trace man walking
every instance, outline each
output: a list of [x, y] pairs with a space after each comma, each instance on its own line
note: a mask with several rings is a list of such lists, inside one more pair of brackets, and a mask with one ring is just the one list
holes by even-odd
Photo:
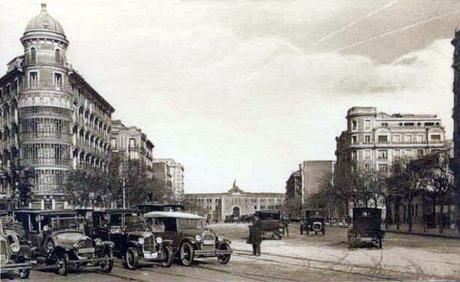
[[262, 242], [261, 233], [261, 223], [258, 217], [254, 215], [253, 224], [249, 226], [249, 234], [248, 243], [252, 244], [253, 250], [253, 255], [256, 256], [260, 256], [261, 254], [261, 240]]
[[289, 237], [289, 231], [288, 227], [289, 223], [289, 220], [286, 215], [282, 215], [281, 220], [281, 225], [283, 229], [283, 236]]

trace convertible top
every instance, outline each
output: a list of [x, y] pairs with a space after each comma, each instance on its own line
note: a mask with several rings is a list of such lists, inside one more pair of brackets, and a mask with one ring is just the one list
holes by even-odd
[[205, 218], [191, 213], [177, 212], [154, 211], [153, 211], [151, 212], [149, 212], [143, 215], [145, 218], [149, 218], [166, 217], [173, 218], [192, 219], [203, 219]]

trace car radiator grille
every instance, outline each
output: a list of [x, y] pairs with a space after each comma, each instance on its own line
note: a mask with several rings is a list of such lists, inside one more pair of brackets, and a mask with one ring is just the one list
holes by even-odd
[[4, 240], [0, 240], [0, 260], [7, 260], [8, 255], [7, 250], [7, 242]]
[[91, 248], [92, 246], [92, 240], [88, 238], [89, 239], [82, 240], [78, 242], [79, 249], [86, 248]]
[[215, 247], [215, 237], [212, 233], [206, 232], [203, 235], [203, 239], [202, 243], [201, 248], [203, 251], [214, 251]]
[[144, 238], [144, 250], [147, 251], [154, 252], [156, 251], [155, 244], [155, 240], [154, 236], [149, 236], [151, 237]]

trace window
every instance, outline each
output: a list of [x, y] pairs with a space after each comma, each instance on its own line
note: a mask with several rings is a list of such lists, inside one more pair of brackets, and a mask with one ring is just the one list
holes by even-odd
[[369, 120], [365, 120], [365, 130], [370, 130], [371, 126], [371, 121]]
[[438, 142], [441, 141], [441, 135], [437, 134], [435, 135], [431, 135], [431, 140], [434, 141]]
[[417, 135], [416, 139], [417, 137], [417, 142], [420, 143], [422, 143], [424, 140], [424, 135]]
[[357, 152], [352, 152], [352, 160], [356, 160], [357, 158]]
[[422, 149], [418, 149], [417, 151], [417, 155], [418, 157], [422, 157], [424, 154], [424, 150]]
[[388, 127], [388, 123], [386, 122], [384, 122], [380, 124], [382, 125], [380, 126], [384, 127]]
[[355, 131], [359, 128], [357, 128], [358, 126], [357, 127], [357, 122], [358, 121], [354, 120], [352, 122], [352, 130]]
[[379, 164], [378, 166], [378, 170], [382, 172], [387, 172], [389, 171], [389, 167], [388, 164]]
[[30, 72], [29, 75], [29, 86], [32, 87], [37, 87], [38, 85], [38, 72]]
[[33, 46], [30, 50], [30, 63], [32, 64], [36, 64], [36, 50]]
[[404, 140], [407, 144], [408, 143], [412, 142], [412, 135], [406, 135], [404, 136]]
[[130, 138], [129, 141], [129, 148], [135, 148], [136, 146], [136, 140], [134, 138]]
[[58, 73], [55, 73], [54, 76], [54, 83], [55, 87], [59, 88], [59, 90], [62, 86], [62, 74]]
[[378, 159], [388, 159], [388, 154], [387, 150], [378, 150]]
[[393, 138], [393, 142], [396, 143], [400, 143], [401, 141], [401, 136], [399, 135], [394, 135]]
[[61, 58], [60, 49], [56, 49], [55, 52], [55, 59], [56, 63], [60, 64], [61, 62]]
[[358, 143], [357, 140], [357, 136], [355, 135], [353, 136], [352, 137], [352, 144], [357, 144]]
[[379, 135], [378, 138], [378, 142], [381, 143], [387, 143], [388, 141], [388, 136], [386, 135]]
[[369, 144], [370, 142], [371, 144], [371, 136], [369, 135], [365, 135], [365, 143]]
[[365, 159], [367, 160], [371, 159], [371, 150], [365, 150]]
[[395, 149], [393, 153], [393, 155], [395, 158], [399, 158], [401, 155], [401, 153], [399, 149]]
[[371, 169], [371, 165], [369, 164], [365, 164], [365, 169], [366, 171], [370, 171]]

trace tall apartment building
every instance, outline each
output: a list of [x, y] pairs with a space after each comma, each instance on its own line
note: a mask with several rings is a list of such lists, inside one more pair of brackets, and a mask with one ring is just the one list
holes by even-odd
[[433, 151], [445, 148], [445, 131], [440, 119], [436, 115], [426, 114], [388, 114], [381, 112], [377, 112], [376, 107], [353, 107], [347, 111], [347, 130], [342, 132], [340, 136], [336, 138], [337, 144], [336, 157], [337, 155], [337, 167], [348, 167], [351, 169], [352, 162], [365, 169], [372, 169], [386, 172], [389, 171], [393, 159], [400, 157], [415, 157], [425, 155]]
[[153, 170], [153, 152], [154, 144], [147, 138], [146, 134], [142, 132], [142, 130], [134, 126], [127, 127], [119, 120], [113, 120], [112, 122], [111, 141], [111, 151], [115, 153], [122, 153], [127, 159], [134, 160], [138, 160], [145, 164], [147, 171], [151, 174]]
[[184, 169], [183, 165], [179, 163], [172, 159], [153, 159], [153, 174], [163, 189], [165, 189], [170, 192], [172, 196], [172, 200], [176, 202], [182, 202], [184, 198]]
[[[335, 153], [337, 158], [335, 172], [335, 180], [337, 184], [342, 179], [348, 177], [355, 168], [377, 171], [384, 173], [389, 173], [394, 159], [400, 158], [416, 158], [444, 149], [448, 146], [446, 142], [445, 130], [441, 123], [441, 119], [435, 115], [429, 114], [389, 114], [377, 111], [376, 107], [353, 107], [347, 111], [347, 130], [343, 131], [340, 136], [336, 138], [337, 148]], [[383, 207], [383, 203], [377, 203]]]
[[328, 183], [333, 181], [335, 162], [331, 160], [318, 160], [312, 161], [307, 160], [299, 164], [299, 170], [292, 173], [289, 178], [286, 184], [286, 200], [285, 204], [286, 212], [291, 216], [298, 217], [303, 215], [303, 211], [307, 208], [312, 208], [311, 197], [325, 188]]
[[[69, 42], [60, 23], [47, 13], [46, 5], [42, 4], [41, 13], [30, 20], [20, 41], [24, 47], [24, 54], [15, 58], [9, 62], [7, 72], [0, 80], [0, 101], [2, 113], [0, 121], [1, 165], [3, 175], [11, 175], [10, 167], [34, 167], [37, 176], [32, 179], [34, 198], [31, 208], [57, 209], [65, 207], [65, 194], [64, 187], [67, 171], [78, 166], [90, 166], [106, 169], [111, 127], [111, 115], [115, 109], [106, 101], [68, 64], [66, 53]], [[7, 198], [11, 196], [11, 185], [5, 177], [0, 188], [0, 198]]]
[[[453, 62], [452, 66], [454, 70], [454, 80], [453, 84], [454, 102], [453, 112], [454, 130], [453, 138], [454, 144], [454, 159], [455, 169], [454, 167], [455, 175], [455, 189], [457, 209], [460, 211], [460, 34], [460, 30], [456, 30], [454, 38], [452, 41], [455, 49], [453, 56]], [[460, 212], [458, 212], [457, 215], [457, 226], [460, 226]]]

